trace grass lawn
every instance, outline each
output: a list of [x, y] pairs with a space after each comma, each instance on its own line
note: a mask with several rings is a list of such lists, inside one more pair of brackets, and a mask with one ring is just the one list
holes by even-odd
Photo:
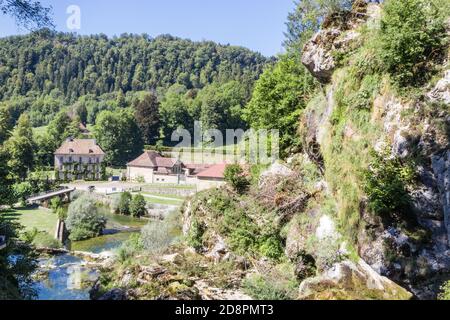
[[152, 204], [170, 205], [179, 206], [183, 203], [183, 200], [179, 200], [175, 199], [171, 200], [172, 199], [161, 199], [157, 198], [147, 195], [143, 194], [147, 203]]
[[6, 218], [19, 223], [24, 226], [27, 231], [36, 228], [38, 231], [45, 232], [53, 236], [55, 232], [57, 220], [57, 215], [53, 213], [50, 210], [40, 209], [36, 207], [32, 207], [30, 208], [23, 208], [6, 211], [2, 213]]
[[176, 200], [183, 200], [187, 198], [182, 196], [177, 195], [167, 194], [161, 194], [146, 192], [141, 192], [141, 194], [145, 196], [146, 195], [150, 196], [159, 197], [168, 198]]

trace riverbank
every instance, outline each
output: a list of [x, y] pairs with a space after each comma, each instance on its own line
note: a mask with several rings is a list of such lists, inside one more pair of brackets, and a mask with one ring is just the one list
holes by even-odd
[[123, 216], [110, 214], [106, 214], [108, 221], [106, 228], [103, 235], [98, 237], [82, 241], [68, 242], [65, 248], [45, 247], [38, 247], [35, 251], [39, 254], [38, 263], [38, 268], [33, 277], [35, 282], [33, 286], [37, 294], [37, 300], [90, 300], [90, 291], [100, 275], [101, 271], [110, 268], [114, 263], [117, 250], [133, 235], [140, 232], [141, 228], [151, 221], [148, 219], [139, 219], [127, 216]]

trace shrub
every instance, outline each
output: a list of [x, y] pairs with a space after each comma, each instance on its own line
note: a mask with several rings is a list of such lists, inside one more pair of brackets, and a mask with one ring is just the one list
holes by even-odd
[[441, 288], [441, 292], [438, 297], [439, 300], [450, 300], [450, 281], [447, 281]]
[[196, 219], [195, 218], [192, 222], [189, 232], [189, 235], [187, 240], [188, 244], [196, 250], [198, 251], [202, 248], [203, 244], [203, 237], [206, 227]]
[[243, 284], [242, 284], [244, 292], [251, 296], [253, 298], [259, 300], [288, 300], [288, 297], [284, 291], [274, 287], [272, 283], [269, 282], [260, 275], [251, 275], [243, 281]]
[[52, 198], [50, 202], [50, 208], [54, 211], [52, 212], [57, 213], [58, 209], [60, 208], [62, 204], [62, 200], [58, 197], [54, 197], [56, 198]]
[[118, 250], [117, 256], [119, 261], [123, 263], [124, 262], [135, 255], [137, 253], [144, 249], [144, 248], [140, 234], [132, 234], [128, 240], [124, 242]]
[[100, 180], [105, 181], [109, 180], [108, 179], [107, 168], [105, 163], [104, 162], [101, 164], [100, 173]]
[[429, 67], [429, 61], [441, 54], [445, 46], [445, 41], [446, 37], [444, 21], [440, 15], [438, 8], [427, 0], [388, 0], [384, 6], [384, 14], [381, 23], [382, 55], [389, 71], [400, 86], [417, 85], [422, 84], [427, 78], [427, 70]]
[[95, 200], [89, 196], [82, 196], [70, 204], [68, 211], [68, 216], [66, 220], [66, 226], [70, 233], [70, 240], [77, 241], [92, 238], [101, 235], [106, 225], [106, 218], [100, 214]]
[[406, 213], [410, 210], [411, 199], [406, 186], [414, 181], [415, 177], [414, 168], [407, 164], [403, 164], [400, 158], [388, 158], [388, 151], [381, 154], [372, 151], [373, 159], [370, 164], [369, 168], [364, 174], [364, 190], [368, 197], [370, 209], [374, 212], [381, 215], [389, 215], [393, 213]]
[[145, 178], [142, 176], [137, 176], [135, 180], [136, 180], [137, 183], [145, 183]]
[[258, 227], [247, 215], [244, 211], [239, 208], [233, 206], [226, 209], [223, 214], [223, 218], [220, 222], [219, 229], [220, 233], [227, 236], [229, 245], [232, 250], [239, 254], [245, 254], [258, 251], [258, 244], [257, 237], [259, 233]]
[[278, 265], [269, 272], [264, 274], [253, 274], [244, 279], [242, 286], [245, 293], [258, 300], [287, 300], [296, 299], [299, 285], [295, 275], [293, 266], [286, 264]]
[[58, 219], [62, 220], [66, 220], [67, 216], [67, 208], [63, 207], [59, 207], [56, 211], [55, 213], [57, 214], [58, 218]]
[[131, 201], [129, 207], [130, 214], [135, 217], [140, 217], [146, 215], [147, 211], [145, 198], [140, 194], [137, 194]]
[[132, 197], [131, 193], [127, 192], [123, 192], [120, 197], [120, 200], [118, 208], [119, 213], [123, 215], [129, 215], [130, 213], [130, 205], [132, 198]]
[[116, 213], [114, 214], [119, 214], [119, 208], [121, 196], [121, 194], [112, 194], [114, 195], [110, 196], [109, 206], [111, 210], [111, 212]]
[[15, 199], [20, 202], [21, 207], [22, 206], [26, 206], [26, 199], [32, 194], [33, 190], [32, 185], [28, 182], [21, 182], [23, 183], [14, 184], [13, 188], [14, 192]]
[[151, 222], [142, 228], [141, 232], [141, 236], [142, 244], [145, 249], [151, 253], [158, 254], [163, 252], [173, 243], [174, 239], [170, 225], [164, 221], [154, 221], [156, 222]]
[[72, 202], [85, 195], [86, 193], [85, 191], [79, 190], [75, 190], [71, 195], [71, 200]]
[[264, 256], [274, 260], [278, 260], [279, 259], [283, 256], [284, 252], [282, 245], [282, 241], [279, 237], [274, 235], [274, 236], [267, 237], [269, 238], [263, 240], [259, 248], [260, 253]]
[[308, 248], [308, 252], [311, 252], [314, 258], [316, 267], [321, 271], [326, 270], [333, 266], [334, 264], [342, 261], [345, 257], [341, 254], [340, 249], [340, 242], [338, 238], [332, 237], [327, 237], [323, 239], [319, 239], [314, 235], [309, 238], [307, 244]]
[[40, 232], [33, 238], [33, 243], [36, 247], [57, 249], [62, 247], [62, 244], [57, 240], [52, 237], [52, 236], [45, 232]]
[[235, 191], [239, 193], [244, 193], [247, 189], [249, 185], [249, 182], [247, 178], [243, 173], [243, 169], [240, 165], [234, 164], [236, 165], [228, 165], [226, 168], [224, 173], [225, 181], [230, 184]]
[[32, 243], [35, 246], [39, 248], [50, 248], [54, 249], [61, 248], [61, 243], [46, 232], [39, 232], [37, 228], [34, 228], [28, 231], [27, 231], [22, 234], [22, 240], [23, 240], [28, 243]]

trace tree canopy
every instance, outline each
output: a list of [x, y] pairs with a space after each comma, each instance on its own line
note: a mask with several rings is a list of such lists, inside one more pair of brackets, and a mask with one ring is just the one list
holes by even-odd
[[109, 164], [117, 166], [121, 166], [132, 160], [141, 154], [144, 146], [140, 130], [134, 119], [134, 114], [133, 109], [120, 109], [114, 112], [110, 111], [104, 111], [98, 116], [94, 132], [97, 141], [106, 153], [105, 161]]
[[274, 129], [280, 131], [280, 143], [281, 151], [298, 144], [297, 138], [298, 138], [297, 132], [300, 116], [309, 99], [316, 87], [316, 83], [314, 79], [306, 69], [292, 57], [286, 55], [281, 57], [277, 65], [267, 68], [256, 84], [251, 100], [244, 111], [244, 118], [253, 129]]
[[146, 35], [137, 35], [125, 34], [119, 37], [109, 38], [105, 35], [77, 36], [72, 34], [56, 33], [45, 29], [25, 36], [16, 36], [0, 39], [0, 99], [8, 99], [15, 96], [49, 95], [56, 87], [67, 102], [74, 102], [81, 96], [88, 94], [101, 95], [105, 93], [149, 90], [168, 87], [175, 83], [183, 84], [188, 88], [201, 88], [210, 83], [234, 80], [245, 82], [251, 82], [257, 79], [268, 59], [245, 48], [218, 44], [211, 42], [194, 42], [166, 35], [152, 38]]
[[0, 12], [11, 16], [15, 18], [17, 23], [23, 26], [28, 29], [31, 29], [47, 27], [54, 27], [52, 20], [51, 15], [51, 7], [43, 7], [39, 1], [27, 0], [0, 0]]

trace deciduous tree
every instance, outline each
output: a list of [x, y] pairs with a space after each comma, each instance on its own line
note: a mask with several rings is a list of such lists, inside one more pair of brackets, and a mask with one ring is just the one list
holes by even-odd
[[27, 177], [27, 173], [33, 168], [34, 162], [34, 143], [32, 130], [28, 115], [24, 114], [19, 119], [18, 123], [14, 129], [12, 135], [5, 143], [5, 150], [8, 156], [7, 165], [10, 171], [10, 174], [14, 179], [23, 180]]
[[155, 94], [150, 93], [145, 96], [142, 100], [138, 100], [135, 106], [135, 116], [137, 124], [139, 127], [145, 144], [155, 144], [159, 137], [159, 128], [160, 122], [159, 111], [160, 105], [157, 98]]

